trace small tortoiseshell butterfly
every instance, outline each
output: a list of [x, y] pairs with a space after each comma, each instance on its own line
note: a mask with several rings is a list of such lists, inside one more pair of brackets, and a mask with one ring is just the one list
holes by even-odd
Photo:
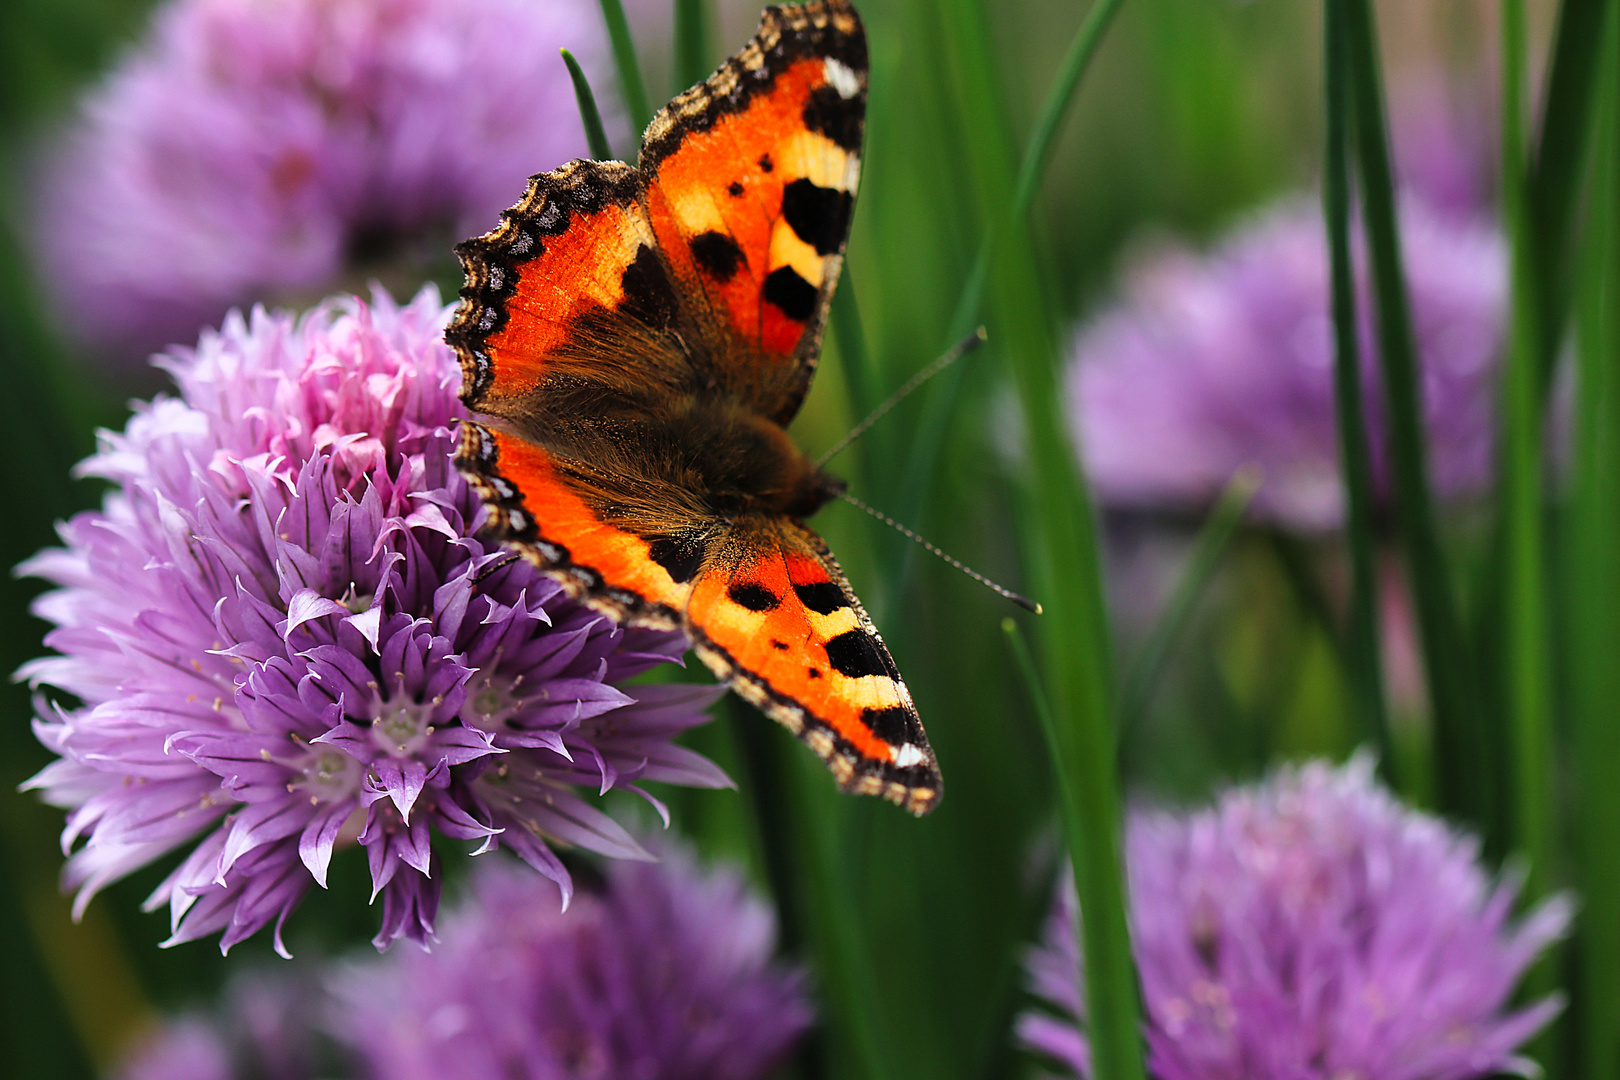
[[446, 335], [464, 365], [463, 402], [493, 422], [465, 424], [457, 462], [492, 509], [492, 529], [584, 600], [628, 624], [686, 630], [699, 656], [741, 695], [790, 729], [824, 759], [844, 790], [881, 796], [919, 815], [936, 806], [942, 791], [936, 760], [891, 656], [825, 544], [802, 521], [844, 488], [796, 448], [785, 430], [807, 393], [842, 260], [859, 179], [868, 65], [864, 31], [848, 0], [766, 9], [757, 36], [704, 83], [678, 96], [653, 119], [642, 140], [639, 163], [577, 161], [531, 179], [527, 192], [490, 233], [456, 247], [467, 274], [460, 307]]

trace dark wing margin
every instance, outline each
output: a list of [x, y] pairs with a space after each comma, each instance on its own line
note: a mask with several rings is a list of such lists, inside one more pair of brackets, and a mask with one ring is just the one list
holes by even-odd
[[[799, 5], [765, 7], [755, 37], [705, 81], [679, 94], [654, 116], [644, 134], [638, 164], [649, 175], [691, 134], [709, 131], [723, 117], [746, 110], [757, 95], [771, 92], [777, 75], [799, 60], [835, 59], [864, 82], [869, 66], [866, 38], [858, 15], [849, 0], [817, 0]], [[819, 130], [836, 125], [844, 145], [859, 151], [864, 120], [864, 95], [849, 95], [858, 102], [855, 109], [836, 105], [816, 114], [812, 126]]]
[[524, 397], [544, 380], [550, 359], [565, 344], [578, 318], [594, 306], [611, 310], [623, 302], [623, 275], [635, 262], [642, 247], [654, 244], [642, 207], [643, 184], [640, 172], [624, 163], [575, 160], [554, 171], [532, 177], [524, 195], [488, 234], [459, 243], [455, 249], [466, 273], [459, 307], [445, 333], [446, 341], [456, 349], [463, 368], [462, 401], [474, 411], [501, 412], [500, 404]]

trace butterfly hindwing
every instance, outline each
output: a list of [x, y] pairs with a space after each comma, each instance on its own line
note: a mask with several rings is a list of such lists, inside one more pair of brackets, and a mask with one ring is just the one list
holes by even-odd
[[568, 588], [571, 594], [628, 623], [664, 629], [681, 627], [697, 566], [685, 570], [664, 556], [627, 521], [614, 522], [599, 509], [603, 494], [565, 460], [560, 462], [550, 451], [519, 437], [469, 421], [464, 424], [456, 463], [479, 490], [494, 517], [493, 531], [517, 546]]
[[[664, 521], [617, 517], [631, 489], [657, 481], [594, 470], [585, 462], [564, 460], [521, 438], [471, 422], [464, 426], [458, 465], [472, 477], [497, 519], [498, 532], [516, 543], [576, 596], [631, 624], [685, 629], [705, 663], [744, 697], [790, 729], [828, 763], [841, 788], [887, 798], [918, 814], [930, 810], [943, 791], [937, 764], [910, 696], [885, 645], [831, 554], [812, 530], [790, 518], [746, 517], [730, 524], [677, 513]], [[670, 491], [661, 504], [678, 505], [681, 493]]]
[[647, 175], [647, 214], [685, 294], [705, 299], [713, 336], [729, 344], [716, 358], [719, 379], [776, 422], [784, 425], [798, 410], [813, 374], [830, 299], [840, 271], [859, 181], [867, 79], [867, 44], [857, 15], [843, 0], [824, 0], [799, 6], [767, 9], [756, 37], [706, 81], [676, 98], [650, 123], [641, 151], [641, 168]]
[[742, 696], [788, 727], [826, 761], [842, 789], [862, 794], [879, 795], [918, 814], [928, 812], [943, 793], [939, 769], [912, 700], [886, 647], [830, 552], [815, 534], [797, 520], [779, 519], [742, 522], [728, 539], [729, 555], [712, 561], [693, 584], [685, 621], [699, 656]]

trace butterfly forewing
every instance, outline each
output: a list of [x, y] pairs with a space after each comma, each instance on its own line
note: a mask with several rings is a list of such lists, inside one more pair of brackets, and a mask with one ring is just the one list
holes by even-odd
[[714, 360], [719, 378], [774, 421], [784, 424], [797, 412], [813, 374], [831, 296], [839, 274], [859, 180], [867, 79], [866, 39], [854, 10], [839, 2], [767, 10], [757, 37], [706, 82], [682, 94], [652, 120], [642, 148], [642, 168], [649, 171], [648, 209], [655, 230], [687, 295], [702, 298], [714, 325], [710, 340], [722, 346]]

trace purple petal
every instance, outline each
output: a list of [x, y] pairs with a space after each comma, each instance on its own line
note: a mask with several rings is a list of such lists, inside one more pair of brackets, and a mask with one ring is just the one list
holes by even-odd
[[318, 885], [324, 890], [327, 886], [327, 873], [337, 836], [354, 810], [353, 806], [341, 803], [321, 807], [306, 825], [300, 837], [299, 848], [300, 858]]
[[347, 608], [335, 600], [322, 596], [312, 589], [304, 588], [294, 594], [288, 604], [287, 615], [280, 636], [285, 640], [290, 639], [293, 632], [310, 620], [330, 615], [346, 616], [350, 614]]

